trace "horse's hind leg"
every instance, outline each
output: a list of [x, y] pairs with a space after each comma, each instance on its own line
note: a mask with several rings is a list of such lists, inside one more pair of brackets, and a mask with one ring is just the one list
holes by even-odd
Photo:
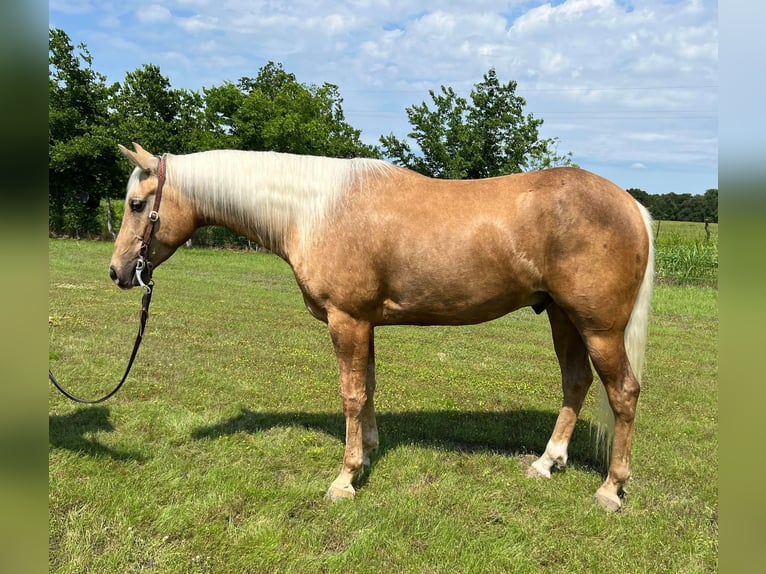
[[630, 477], [630, 459], [635, 413], [640, 390], [640, 386], [631, 368], [625, 349], [623, 332], [608, 331], [585, 334], [590, 356], [598, 374], [605, 387], [614, 415], [614, 433], [611, 458], [607, 478], [594, 496], [596, 502], [608, 509], [616, 511], [621, 508], [620, 494], [624, 484]]
[[371, 329], [369, 344], [368, 359], [365, 385], [366, 395], [366, 399], [360, 415], [362, 421], [363, 435], [363, 463], [365, 467], [369, 467], [371, 463], [370, 459], [371, 453], [377, 449], [379, 445], [379, 440], [374, 407], [374, 396], [376, 387], [375, 366], [374, 334]]
[[589, 361], [586, 346], [580, 334], [567, 316], [556, 304], [552, 302], [547, 309], [555, 350], [560, 366], [562, 375], [563, 403], [554, 428], [543, 455], [532, 464], [528, 473], [533, 476], [541, 475], [545, 477], [550, 477], [552, 467], [564, 467], [567, 461], [567, 451], [569, 442], [585, 397], [593, 379], [593, 375]]

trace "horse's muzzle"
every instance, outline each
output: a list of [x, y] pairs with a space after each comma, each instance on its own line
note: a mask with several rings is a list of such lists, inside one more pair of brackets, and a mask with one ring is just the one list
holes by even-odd
[[[143, 286], [149, 284], [152, 278], [153, 264], [142, 257], [138, 257], [132, 265], [125, 266], [121, 265], [110, 264], [109, 269], [109, 275], [116, 285], [122, 289], [130, 289], [137, 286]], [[139, 267], [140, 269], [140, 280], [139, 277]]]
[[[119, 288], [127, 290], [139, 285], [139, 283], [136, 277], [135, 267], [134, 266], [129, 274], [121, 274], [114, 265], [110, 265], [109, 270], [109, 276]], [[149, 274], [145, 271], [144, 272], [144, 277]]]
[[109, 270], [109, 275], [112, 280], [116, 283], [116, 285], [122, 289], [129, 289], [133, 287], [136, 283], [135, 278], [133, 273], [126, 277], [121, 277], [114, 265], [110, 265]]

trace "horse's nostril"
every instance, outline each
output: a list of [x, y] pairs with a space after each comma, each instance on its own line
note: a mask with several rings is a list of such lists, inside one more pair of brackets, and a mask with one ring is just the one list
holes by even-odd
[[112, 266], [110, 266], [109, 270], [109, 274], [110, 278], [114, 281], [117, 281], [117, 274], [116, 269]]

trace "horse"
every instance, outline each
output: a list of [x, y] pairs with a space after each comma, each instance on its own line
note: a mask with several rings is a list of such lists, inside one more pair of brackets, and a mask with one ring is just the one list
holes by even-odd
[[122, 289], [144, 285], [153, 270], [172, 255], [200, 226], [222, 225], [277, 254], [291, 267], [309, 314], [326, 323], [337, 359], [346, 432], [341, 470], [326, 492], [329, 499], [351, 498], [379, 443], [374, 404], [376, 386], [374, 328], [391, 325], [466, 325], [490, 321], [527, 306], [547, 315], [561, 374], [563, 402], [544, 452], [527, 468], [527, 474], [550, 478], [552, 470], [566, 466], [569, 442], [595, 370], [603, 384], [598, 386], [605, 406], [597, 415], [607, 476], [592, 498], [611, 512], [620, 510], [630, 472], [631, 443], [645, 353], [654, 268], [654, 251], [649, 212], [615, 183], [580, 168], [564, 167], [476, 180], [439, 180], [379, 159], [346, 159], [238, 150], [213, 150], [187, 154], [155, 156], [133, 142], [134, 151], [118, 144], [121, 154], [135, 166], [127, 183], [125, 211], [110, 263], [109, 276]]

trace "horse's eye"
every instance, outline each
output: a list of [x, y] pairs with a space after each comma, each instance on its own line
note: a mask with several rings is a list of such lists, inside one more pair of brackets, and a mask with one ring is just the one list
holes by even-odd
[[133, 213], [140, 213], [145, 208], [146, 202], [142, 200], [133, 199], [129, 201], [130, 208]]

